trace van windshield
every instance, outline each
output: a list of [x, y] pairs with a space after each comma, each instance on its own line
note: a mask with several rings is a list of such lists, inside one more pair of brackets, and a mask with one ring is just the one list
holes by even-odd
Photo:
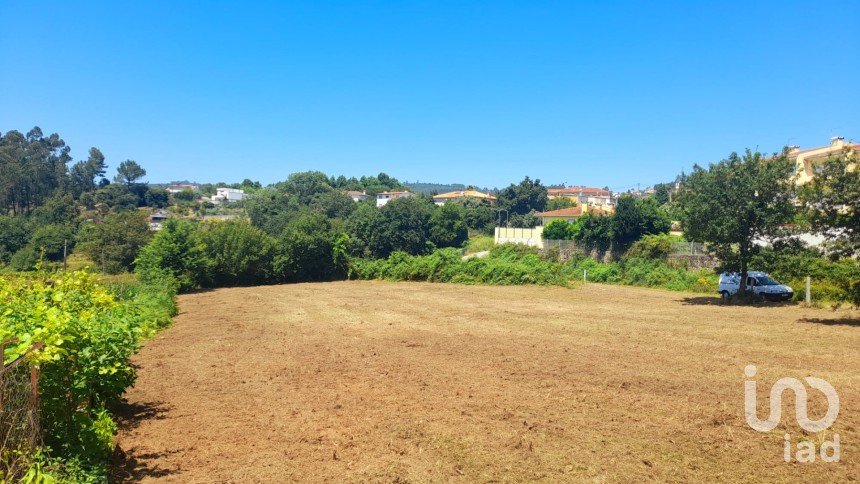
[[775, 285], [779, 285], [779, 283], [772, 279], [766, 276], [760, 276], [756, 278], [758, 280], [760, 285], [769, 286]]

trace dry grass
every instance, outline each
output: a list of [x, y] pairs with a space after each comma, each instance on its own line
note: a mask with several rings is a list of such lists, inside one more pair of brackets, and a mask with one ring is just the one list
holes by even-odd
[[[591, 284], [575, 289], [532, 287], [481, 287], [422, 283], [338, 282], [218, 290], [182, 297], [176, 324], [148, 343], [137, 358], [141, 378], [129, 394], [117, 473], [130, 480], [168, 479], [176, 482], [321, 480], [338, 481], [519, 481], [523, 480], [688, 481], [697, 480], [844, 481], [857, 475], [860, 468], [860, 328], [857, 313], [838, 313], [792, 306], [730, 307], [715, 305], [711, 299], [675, 292]], [[841, 434], [843, 460], [837, 464], [787, 464], [782, 460], [783, 434], [803, 435], [793, 422], [793, 398], [785, 398], [784, 426], [766, 435], [749, 429], [743, 418], [743, 367], [753, 362], [759, 368], [760, 391], [781, 376], [826, 378], [838, 389], [843, 406], [831, 431]], [[810, 417], [823, 414], [822, 398], [815, 399]]]

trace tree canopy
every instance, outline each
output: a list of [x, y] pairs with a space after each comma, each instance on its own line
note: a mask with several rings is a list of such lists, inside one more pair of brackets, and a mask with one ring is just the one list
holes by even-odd
[[130, 160], [125, 160], [117, 168], [117, 174], [114, 181], [130, 186], [135, 183], [146, 175], [146, 170], [141, 167], [136, 161]]
[[801, 197], [809, 213], [812, 227], [827, 237], [830, 242], [829, 249], [834, 253], [850, 257], [860, 255], [860, 170], [857, 166], [858, 158], [855, 152], [846, 151], [836, 156], [832, 157], [820, 165], [813, 180], [801, 189]]
[[512, 216], [514, 214], [524, 215], [534, 211], [541, 211], [545, 209], [547, 204], [547, 190], [541, 183], [539, 179], [532, 180], [527, 176], [518, 184], [512, 184], [506, 188], [499, 192], [497, 204], [500, 209], [508, 210]]
[[[707, 170], [697, 165], [681, 187], [678, 200], [685, 234], [688, 239], [707, 243], [720, 259], [732, 262], [733, 269], [741, 273], [741, 281], [746, 282], [749, 261], [757, 250], [756, 241], [773, 237], [778, 234], [782, 225], [792, 221], [794, 213], [794, 197], [793, 164], [787, 157], [787, 151], [767, 158], [758, 152], [746, 150], [742, 156], [734, 152], [726, 159], [710, 165]], [[741, 293], [745, 289], [741, 283]]]

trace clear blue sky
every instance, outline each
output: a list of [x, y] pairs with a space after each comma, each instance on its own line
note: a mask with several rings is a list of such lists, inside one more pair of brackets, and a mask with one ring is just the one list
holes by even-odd
[[528, 175], [549, 183], [585, 184], [621, 188], [667, 180], [696, 163], [715, 161], [745, 146], [773, 152], [785, 144], [822, 145], [835, 133], [860, 140], [860, 1], [837, 2], [532, 2], [470, 1], [382, 2], [193, 2], [20, 2], [0, 0], [0, 131], [38, 127], [62, 135], [78, 160], [91, 145], [103, 150], [112, 168], [127, 157], [139, 161], [149, 172], [148, 180], [238, 181], [249, 177], [269, 184], [293, 172], [314, 169], [331, 174], [360, 175], [384, 171], [400, 179], [502, 186]]

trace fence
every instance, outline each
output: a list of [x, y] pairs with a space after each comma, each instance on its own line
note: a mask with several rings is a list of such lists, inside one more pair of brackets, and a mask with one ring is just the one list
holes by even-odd
[[710, 255], [705, 244], [697, 242], [680, 241], [673, 244], [671, 255], [680, 255], [703, 256]]
[[[28, 364], [26, 357], [31, 352], [40, 348], [42, 343], [33, 346], [24, 354], [4, 366], [0, 372], [0, 482], [17, 482], [26, 472], [29, 467], [34, 450], [41, 445], [39, 402], [39, 371], [37, 366]], [[5, 361], [5, 347], [16, 342], [15, 338], [0, 343], [0, 361]]]
[[494, 240], [495, 244], [514, 243], [543, 248], [543, 242], [542, 235], [543, 229], [542, 225], [534, 228], [497, 227], [495, 227]]
[[559, 260], [566, 261], [577, 255], [592, 255], [598, 260], [602, 260], [602, 259], [581, 247], [574, 240], [555, 240], [545, 239], [543, 242], [543, 251], [546, 253], [554, 253], [553, 255], [557, 256]]

